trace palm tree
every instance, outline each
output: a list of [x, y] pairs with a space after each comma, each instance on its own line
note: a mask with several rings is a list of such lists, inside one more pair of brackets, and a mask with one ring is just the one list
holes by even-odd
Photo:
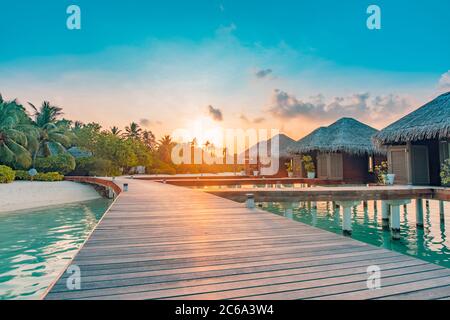
[[142, 141], [147, 148], [151, 151], [154, 151], [157, 145], [155, 136], [151, 131], [147, 130], [144, 130], [142, 134]]
[[110, 132], [111, 134], [116, 136], [120, 136], [122, 131], [116, 126], [114, 126], [110, 128]]
[[79, 130], [84, 127], [84, 123], [80, 121], [75, 121], [73, 124], [73, 130]]
[[34, 125], [39, 129], [38, 145], [33, 154], [33, 166], [37, 156], [41, 155], [45, 157], [49, 156], [55, 153], [62, 153], [66, 151], [66, 146], [70, 146], [70, 139], [65, 122], [58, 119], [63, 113], [61, 108], [56, 106], [52, 106], [48, 101], [44, 101], [39, 109], [31, 103], [28, 104], [34, 109]]
[[142, 130], [138, 124], [134, 122], [133, 121], [130, 125], [125, 128], [125, 132], [124, 136], [129, 139], [139, 139], [141, 138]]
[[162, 161], [169, 163], [171, 162], [171, 156], [172, 150], [175, 145], [175, 141], [174, 143], [171, 138], [170, 135], [165, 135], [164, 137], [159, 140], [158, 148], [158, 152], [160, 156]]
[[31, 124], [31, 122], [24, 108], [14, 100], [10, 102], [5, 102], [0, 94], [0, 163], [2, 163], [16, 168], [27, 169], [31, 164], [31, 154], [26, 148], [36, 146], [35, 132]]

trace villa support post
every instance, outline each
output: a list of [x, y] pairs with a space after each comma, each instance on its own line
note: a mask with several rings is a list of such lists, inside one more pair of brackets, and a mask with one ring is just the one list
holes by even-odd
[[334, 201], [332, 201], [332, 208], [335, 209], [339, 209], [339, 205]]
[[410, 200], [392, 200], [394, 201], [389, 201], [387, 202], [391, 207], [390, 225], [391, 229], [391, 236], [393, 240], [399, 240], [400, 238], [400, 206], [405, 205], [411, 202]]
[[440, 200], [442, 201], [439, 201], [439, 207], [440, 219], [441, 223], [445, 223], [445, 216], [444, 201]]
[[364, 209], [368, 209], [368, 201], [363, 201], [363, 207]]
[[383, 229], [387, 229], [389, 228], [389, 224], [390, 212], [391, 209], [389, 205], [386, 201], [382, 201], [382, 227]]
[[416, 210], [416, 224], [417, 228], [422, 228], [424, 227], [423, 210], [423, 200], [421, 199], [417, 199], [415, 200]]
[[347, 236], [351, 236], [352, 234], [352, 219], [351, 221], [353, 207], [354, 207], [360, 204], [360, 201], [340, 201], [338, 202], [339, 206], [343, 208], [343, 217], [342, 230], [344, 235]]
[[374, 209], [374, 212], [377, 212], [378, 211], [377, 202], [378, 201], [374, 200], [374, 207], [373, 205]]
[[397, 205], [395, 205], [391, 207], [391, 221], [390, 219], [391, 227], [391, 233], [392, 239], [397, 240], [401, 239], [400, 238], [400, 207]]
[[339, 225], [340, 223], [340, 208], [336, 206], [333, 206], [334, 214], [334, 223], [335, 221], [336, 225]]
[[246, 207], [249, 209], [254, 209], [255, 207], [255, 201], [254, 194], [248, 193], [250, 194], [246, 194]]

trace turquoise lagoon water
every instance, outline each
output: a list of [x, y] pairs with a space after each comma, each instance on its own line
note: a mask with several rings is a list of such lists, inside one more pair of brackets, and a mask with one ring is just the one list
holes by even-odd
[[38, 299], [61, 272], [83, 243], [90, 232], [96, 225], [110, 204], [110, 200], [102, 199], [91, 201], [30, 211], [31, 210], [7, 213], [0, 213], [0, 299]]
[[[381, 220], [381, 201], [368, 201], [368, 205], [365, 209], [362, 203], [353, 209], [352, 219], [353, 229], [352, 238], [367, 243], [412, 256], [450, 268], [450, 242], [448, 230], [450, 229], [450, 202], [444, 202], [445, 222], [441, 224], [439, 210], [439, 201], [429, 200], [429, 205], [424, 201], [424, 229], [416, 228], [415, 201], [413, 201], [405, 207], [401, 206], [401, 240], [391, 240], [390, 231], [383, 230]], [[313, 204], [309, 210], [308, 203], [303, 201], [295, 202], [268, 202], [258, 203], [259, 207], [270, 212], [335, 233], [342, 234], [342, 212], [340, 215], [338, 210], [333, 210], [330, 202], [316, 202], [317, 210]]]

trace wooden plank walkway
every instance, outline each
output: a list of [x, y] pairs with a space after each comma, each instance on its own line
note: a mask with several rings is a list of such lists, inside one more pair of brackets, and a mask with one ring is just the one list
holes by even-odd
[[[81, 268], [81, 290], [71, 291], [66, 285], [68, 275], [64, 272], [47, 294], [45, 299], [390, 299], [444, 299], [450, 297], [450, 270], [424, 261], [379, 248], [256, 209], [248, 210], [241, 204], [200, 191], [148, 181], [126, 180], [129, 184], [129, 192], [122, 193], [104, 217], [72, 262]], [[382, 289], [369, 291], [366, 286], [367, 268], [370, 264], [381, 267]]]

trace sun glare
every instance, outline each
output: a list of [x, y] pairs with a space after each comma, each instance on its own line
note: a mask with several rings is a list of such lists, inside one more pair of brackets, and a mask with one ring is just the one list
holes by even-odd
[[223, 145], [223, 139], [224, 129], [219, 125], [211, 119], [205, 116], [203, 116], [194, 120], [189, 124], [185, 127], [188, 129], [183, 139], [186, 142], [191, 142], [195, 138], [198, 146], [203, 146], [206, 144], [212, 144], [217, 147]]

